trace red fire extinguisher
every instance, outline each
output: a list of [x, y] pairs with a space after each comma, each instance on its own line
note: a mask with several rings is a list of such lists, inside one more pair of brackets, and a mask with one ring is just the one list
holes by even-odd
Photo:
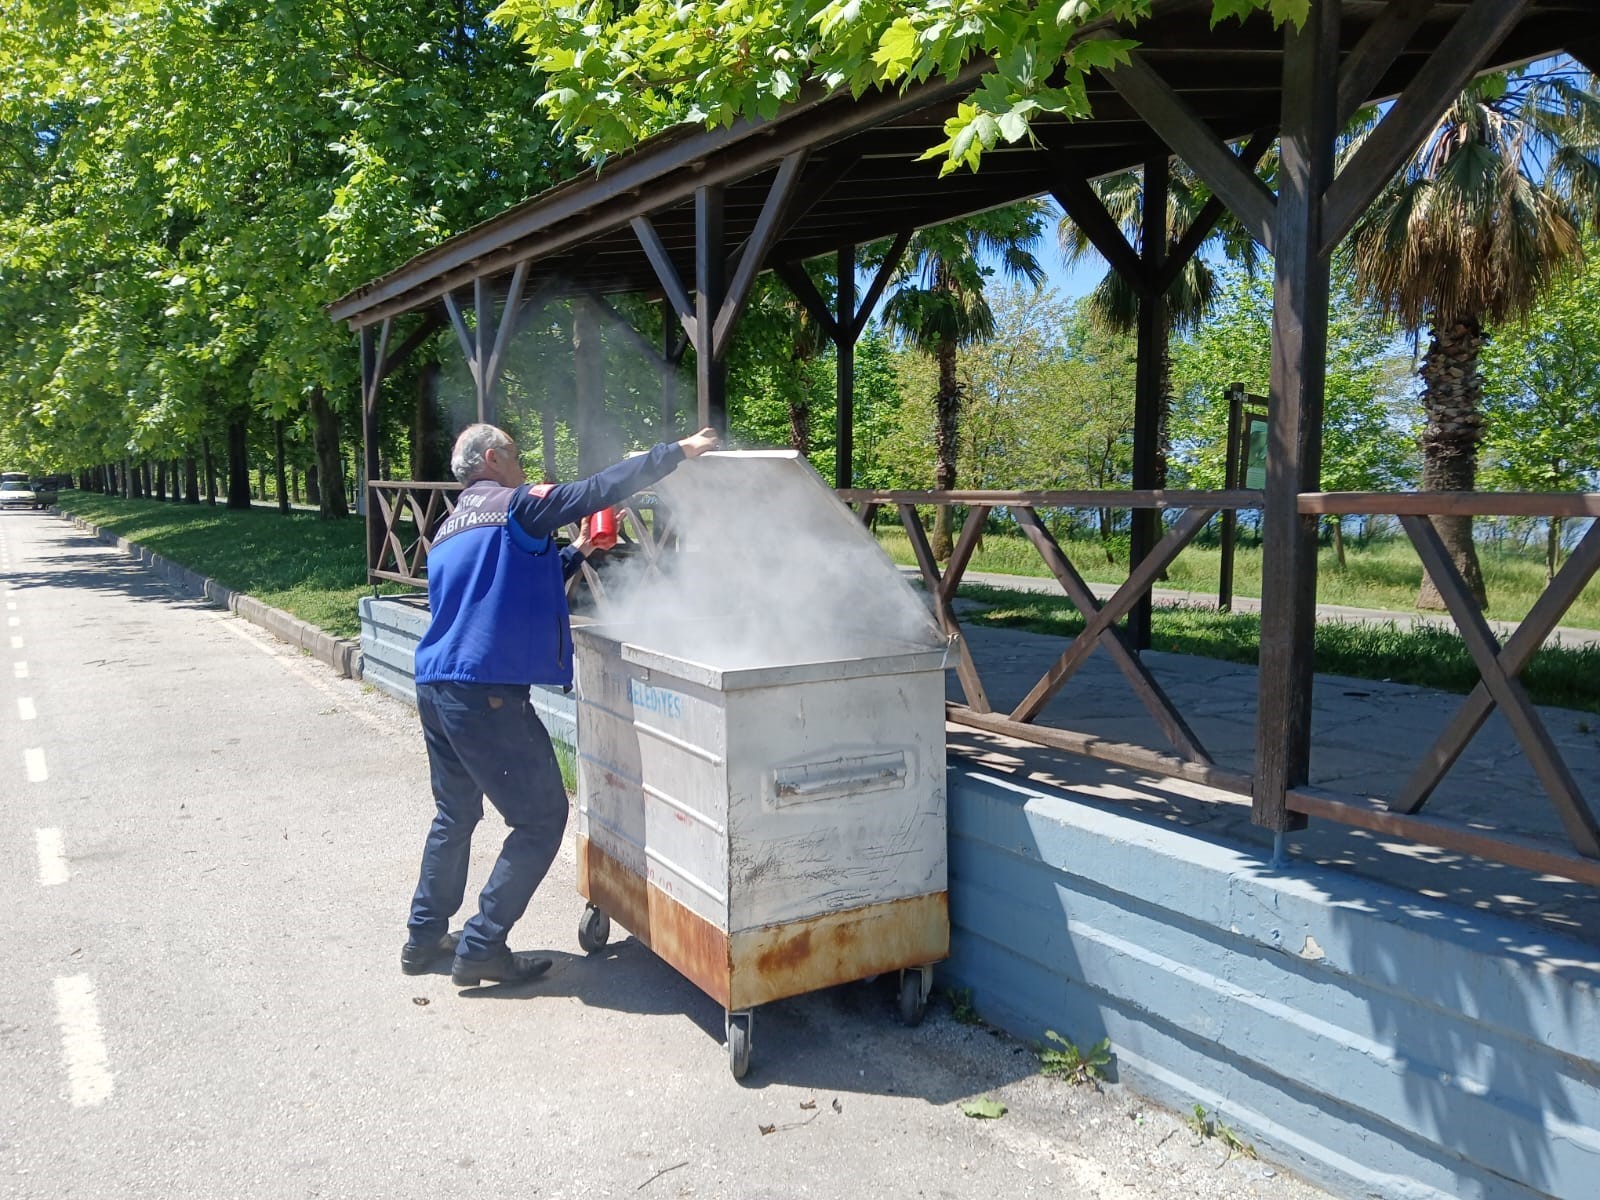
[[616, 509], [608, 507], [597, 512], [589, 517], [589, 540], [592, 547], [599, 550], [609, 550], [615, 547], [618, 540], [618, 521]]

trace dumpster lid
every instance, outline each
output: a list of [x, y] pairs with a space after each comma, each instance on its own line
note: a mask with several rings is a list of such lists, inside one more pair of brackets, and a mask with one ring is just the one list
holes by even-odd
[[[873, 536], [803, 456], [794, 451], [713, 452], [685, 462], [650, 489], [666, 512], [664, 529], [677, 534], [680, 554], [663, 556], [663, 570], [645, 572], [614, 590], [601, 622], [628, 627], [630, 644], [652, 646], [652, 629], [679, 654], [726, 669], [861, 657], [865, 643], [892, 643], [897, 650], [944, 649], [948, 643], [923, 594], [911, 586]], [[706, 644], [685, 647], [682, 630], [691, 624], [717, 631]]]

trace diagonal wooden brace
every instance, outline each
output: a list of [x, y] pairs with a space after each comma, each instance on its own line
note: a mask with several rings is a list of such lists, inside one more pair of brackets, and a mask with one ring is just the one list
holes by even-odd
[[1477, 666], [1490, 698], [1500, 709], [1555, 806], [1570, 839], [1579, 852], [1590, 857], [1600, 857], [1600, 825], [1519, 681], [1501, 663], [1502, 649], [1469, 594], [1464, 581], [1429, 518], [1403, 515], [1400, 520], [1447, 606]]
[[1153, 585], [1158, 577], [1216, 513], [1217, 509], [1190, 509], [1134, 569], [1120, 588], [1087, 620], [1085, 630], [1074, 638], [1070, 647], [1046, 673], [1012, 713], [1012, 719], [1025, 722], [1033, 719], [1076, 671], [1100, 642], [1101, 636], [1126, 614]]
[[1137, 51], [1131, 54], [1127, 63], [1105, 73], [1108, 81], [1162, 140], [1219, 196], [1253, 238], [1270, 252], [1273, 248], [1276, 220], [1277, 198], [1194, 111], [1188, 102], [1169, 85]]
[[[1579, 594], [1600, 569], [1600, 523], [1592, 525], [1520, 625], [1506, 641], [1496, 660], [1509, 677], [1519, 676]], [[1391, 808], [1413, 814], [1421, 810], [1442, 778], [1492, 712], [1496, 703], [1485, 684], [1479, 681], [1455, 717], [1418, 764]]]
[[[1113, 627], [1102, 632], [1099, 641], [1175, 749], [1190, 762], [1211, 764], [1213, 760], [1153, 676], [1128, 646], [1120, 631]], [[1012, 508], [1012, 515], [1032, 542], [1055, 577], [1087, 622], [1092, 621], [1101, 608], [1092, 591], [1030, 506]]]
[[934, 601], [935, 613], [942, 629], [952, 639], [958, 655], [957, 670], [969, 708], [984, 713], [992, 711], [975, 664], [953, 611], [951, 601], [975, 546], [988, 510], [984, 508], [975, 508], [961, 534], [945, 574], [941, 577], [932, 550], [912, 503], [897, 505], [906, 532], [919, 565], [929, 595]]
[[1434, 125], [1522, 16], [1529, 0], [1473, 0], [1470, 7], [1453, 24], [1432, 55], [1329, 186], [1321, 206], [1321, 253], [1331, 255], [1375, 198], [1399, 170]]

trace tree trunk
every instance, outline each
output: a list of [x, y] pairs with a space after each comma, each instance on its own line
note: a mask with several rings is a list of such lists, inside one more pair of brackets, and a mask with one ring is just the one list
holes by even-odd
[[321, 519], [344, 519], [349, 515], [344, 486], [343, 462], [339, 440], [339, 418], [327, 401], [324, 388], [318, 384], [311, 393], [309, 407], [313, 425], [313, 445], [317, 460], [320, 486], [319, 515]]
[[1343, 518], [1337, 515], [1331, 517], [1332, 525], [1332, 539], [1338, 567], [1343, 570], [1347, 566], [1343, 533]]
[[1564, 525], [1564, 518], [1552, 517], [1547, 520], [1546, 571], [1546, 583], [1553, 581], [1560, 564]]
[[789, 447], [803, 455], [808, 455], [810, 451], [811, 433], [811, 412], [808, 398], [797, 399], [791, 398], [788, 404], [789, 422]]
[[132, 473], [129, 460], [124, 458], [121, 465], [120, 490], [124, 499], [131, 499], [133, 495]]
[[[1427, 419], [1422, 441], [1423, 458], [1422, 487], [1424, 491], [1471, 491], [1475, 487], [1478, 446], [1483, 436], [1479, 357], [1486, 339], [1479, 319], [1470, 317], [1434, 323], [1429, 347], [1420, 371], [1425, 386], [1421, 401]], [[1430, 518], [1479, 609], [1486, 607], [1486, 591], [1472, 535], [1471, 516], [1435, 516]], [[1419, 609], [1440, 610], [1446, 606], [1435, 582], [1425, 574], [1417, 601]]]
[[195, 457], [191, 454], [184, 459], [185, 499], [187, 503], [195, 505], [200, 504], [198, 465]]
[[[936, 399], [935, 490], [953, 490], [957, 477], [957, 449], [959, 430], [960, 387], [957, 376], [957, 348], [953, 339], [940, 343], [937, 355], [939, 385]], [[935, 558], [941, 562], [947, 562], [952, 553], [951, 512], [949, 505], [939, 505], [936, 510], [931, 543]]]
[[284, 421], [280, 418], [274, 422], [274, 460], [276, 493], [278, 511], [282, 515], [288, 515], [290, 511], [290, 502], [285, 457]]
[[257, 468], [256, 477], [257, 483], [255, 497], [263, 502], [268, 499], [267, 488], [267, 467], [263, 465]]
[[208, 437], [202, 437], [202, 450], [203, 468], [206, 480], [206, 504], [215, 506], [217, 491], [216, 465], [212, 455]]
[[248, 454], [248, 412], [236, 414], [227, 427], [228, 457], [228, 479], [226, 508], [238, 510], [248, 510], [251, 506], [251, 499]]
[[154, 487], [153, 498], [163, 501], [167, 500], [167, 469], [166, 464], [164, 460], [157, 463], [154, 470]]
[[308, 505], [320, 507], [321, 501], [319, 482], [319, 473], [317, 464], [313, 462], [307, 465], [305, 476], [305, 491], [306, 501]]
[[131, 478], [131, 498], [136, 499], [144, 499], [146, 495], [145, 478], [146, 467], [142, 464], [133, 464], [130, 474]]

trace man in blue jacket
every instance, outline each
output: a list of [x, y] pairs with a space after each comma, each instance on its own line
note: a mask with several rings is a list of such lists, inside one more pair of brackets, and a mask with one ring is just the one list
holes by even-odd
[[[677, 443], [664, 443], [576, 483], [528, 486], [513, 440], [494, 425], [474, 424], [460, 434], [452, 453], [452, 472], [465, 487], [432, 543], [427, 560], [432, 621], [415, 654], [416, 689], [437, 811], [427, 838], [400, 964], [404, 973], [417, 975], [454, 950], [452, 980], [460, 986], [532, 980], [550, 969], [550, 958], [509, 951], [507, 938], [560, 849], [568, 803], [550, 738], [529, 702], [530, 684], [572, 685], [572, 645], [564, 582], [583, 562], [584, 541], [561, 550], [553, 539], [560, 528], [620, 502], [671, 472], [680, 461], [716, 447], [716, 435], [710, 428]], [[473, 915], [457, 938], [447, 926], [463, 902], [473, 832], [486, 795], [511, 829]]]

